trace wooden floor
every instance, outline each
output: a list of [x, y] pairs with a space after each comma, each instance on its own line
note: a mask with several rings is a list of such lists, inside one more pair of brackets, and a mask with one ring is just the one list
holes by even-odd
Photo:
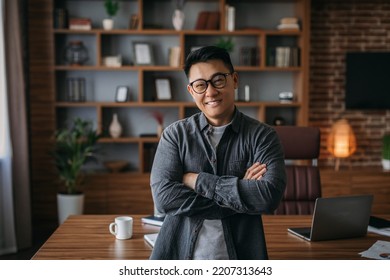
[[3, 255], [0, 255], [0, 260], [30, 260], [33, 256], [39, 249], [50, 236], [51, 234], [52, 233], [48, 232], [44, 234], [35, 234], [34, 237], [33, 245], [29, 248], [21, 250], [15, 253]]
[[32, 257], [41, 246], [43, 243], [41, 244], [36, 244], [34, 245], [30, 248], [23, 250], [20, 251], [20, 252], [4, 255], [0, 256], [0, 260], [30, 260]]

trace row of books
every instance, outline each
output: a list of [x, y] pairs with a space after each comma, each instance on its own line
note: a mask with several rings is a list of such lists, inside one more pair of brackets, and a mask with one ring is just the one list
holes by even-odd
[[282, 67], [296, 67], [300, 65], [300, 49], [297, 47], [278, 46], [273, 49], [271, 49], [271, 53], [269, 54], [268, 59], [267, 65], [269, 66]]
[[[201, 11], [198, 15], [197, 21], [195, 26], [195, 30], [219, 30], [220, 14], [218, 11]], [[225, 9], [225, 17], [224, 21], [225, 25], [225, 29], [229, 31], [234, 31], [235, 29], [235, 7], [226, 4]]]
[[67, 9], [66, 9], [59, 8], [54, 10], [54, 19], [53, 17], [54, 28], [63, 29], [68, 28], [68, 13]]
[[240, 51], [240, 65], [247, 66], [256, 66], [260, 65], [260, 49], [257, 47], [242, 47]]

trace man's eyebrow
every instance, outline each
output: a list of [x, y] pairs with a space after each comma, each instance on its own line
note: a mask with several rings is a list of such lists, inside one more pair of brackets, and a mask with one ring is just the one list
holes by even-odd
[[195, 81], [189, 82], [191, 83], [196, 81], [201, 80], [207, 81], [212, 79], [213, 78], [218, 75], [224, 74], [224, 72], [217, 72], [213, 74], [212, 74], [209, 79], [200, 78], [193, 80]]

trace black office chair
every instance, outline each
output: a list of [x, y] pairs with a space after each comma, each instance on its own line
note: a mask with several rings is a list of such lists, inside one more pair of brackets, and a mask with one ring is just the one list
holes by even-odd
[[314, 210], [315, 199], [321, 196], [321, 190], [320, 173], [317, 165], [318, 161], [320, 146], [320, 132], [319, 128], [313, 127], [283, 126], [276, 126], [275, 129], [279, 137], [283, 147], [286, 163], [287, 183], [285, 192], [281, 202], [274, 214], [312, 214]]

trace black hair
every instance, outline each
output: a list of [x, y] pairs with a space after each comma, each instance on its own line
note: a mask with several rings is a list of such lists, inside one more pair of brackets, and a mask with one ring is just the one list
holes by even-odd
[[231, 73], [235, 72], [234, 69], [230, 56], [226, 49], [214, 46], [206, 46], [191, 52], [190, 53], [187, 57], [184, 65], [183, 69], [187, 77], [188, 77], [190, 69], [194, 64], [201, 62], [206, 62], [210, 60], [221, 60], [224, 64], [229, 70], [230, 74]]

